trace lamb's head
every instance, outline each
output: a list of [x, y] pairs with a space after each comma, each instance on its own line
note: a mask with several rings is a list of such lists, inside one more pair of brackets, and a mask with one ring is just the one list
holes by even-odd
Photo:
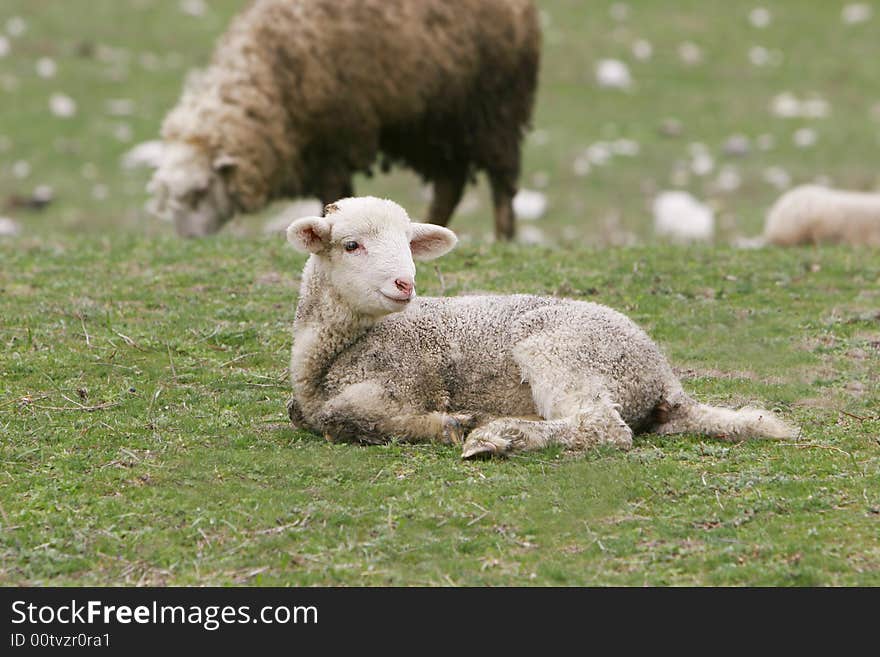
[[343, 199], [327, 206], [324, 217], [307, 217], [294, 221], [287, 230], [288, 241], [300, 251], [312, 254], [310, 261], [311, 272], [320, 276], [321, 284], [330, 286], [338, 298], [352, 310], [363, 315], [377, 317], [405, 309], [415, 295], [415, 267], [413, 259], [428, 260], [441, 256], [453, 248], [457, 241], [455, 234], [444, 227], [411, 221], [405, 210], [393, 201], [369, 197]]
[[150, 209], [160, 217], [174, 221], [178, 234], [184, 237], [201, 237], [217, 232], [234, 213], [234, 206], [228, 190], [229, 174], [235, 166], [234, 160], [227, 156], [212, 157], [206, 150], [195, 144], [180, 142], [165, 142], [158, 167], [147, 188], [153, 199]]

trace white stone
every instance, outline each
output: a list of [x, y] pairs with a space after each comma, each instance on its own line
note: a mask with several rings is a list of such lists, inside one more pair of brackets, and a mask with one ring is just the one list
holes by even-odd
[[701, 48], [697, 44], [687, 41], [680, 44], [678, 48], [678, 53], [681, 60], [688, 65], [696, 65], [702, 62], [703, 57]]
[[599, 85], [604, 88], [629, 89], [632, 85], [632, 78], [629, 69], [625, 63], [619, 60], [611, 59], [603, 59], [598, 62], [596, 66], [596, 78]]
[[632, 53], [635, 58], [640, 61], [646, 61], [652, 58], [653, 54], [653, 46], [649, 41], [642, 39], [638, 39], [632, 46]]
[[545, 214], [548, 206], [548, 202], [546, 196], [539, 191], [526, 189], [520, 189], [513, 199], [513, 208], [515, 216], [519, 219], [530, 221], [536, 220]]
[[765, 7], [756, 7], [749, 12], [749, 21], [753, 27], [760, 29], [766, 28], [772, 21], [772, 13]]
[[38, 59], [36, 65], [36, 71], [38, 76], [45, 79], [53, 78], [57, 72], [57, 65], [55, 61], [48, 57], [43, 57]]
[[56, 116], [60, 118], [69, 118], [75, 115], [77, 111], [77, 106], [75, 101], [70, 97], [62, 93], [55, 93], [50, 97], [49, 102], [50, 111]]
[[796, 130], [793, 136], [793, 141], [796, 146], [800, 148], [807, 148], [815, 145], [818, 138], [816, 131], [811, 128], [803, 128]]
[[20, 233], [21, 227], [19, 223], [12, 219], [7, 217], [0, 217], [0, 237], [11, 237]]
[[854, 3], [844, 6], [841, 12], [841, 19], [844, 24], [857, 24], [866, 22], [871, 19], [873, 12], [872, 7], [865, 3]]
[[654, 226], [655, 233], [659, 236], [681, 243], [702, 242], [711, 240], [714, 234], [714, 214], [711, 208], [701, 202], [685, 191], [663, 191], [655, 197], [653, 204]]

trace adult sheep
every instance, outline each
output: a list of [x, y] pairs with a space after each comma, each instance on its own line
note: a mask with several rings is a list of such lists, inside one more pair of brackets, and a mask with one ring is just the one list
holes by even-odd
[[324, 216], [300, 218], [288, 227], [287, 238], [298, 250], [311, 254], [304, 268], [295, 319], [290, 370], [294, 395], [287, 408], [293, 423], [337, 441], [379, 443], [393, 439], [463, 443], [462, 457], [536, 449], [555, 444], [578, 451], [601, 443], [630, 448], [634, 430], [662, 433], [696, 432], [733, 440], [759, 437], [792, 438], [796, 431], [769, 412], [748, 407], [737, 411], [699, 404], [686, 394], [663, 355], [647, 335], [624, 315], [596, 303], [526, 295], [415, 298], [414, 259], [433, 259], [452, 249], [457, 239], [446, 227], [411, 222], [405, 210], [391, 201], [368, 197], [344, 199], [326, 208]]
[[768, 214], [764, 230], [764, 240], [769, 243], [785, 246], [802, 244], [839, 243], [880, 247], [880, 193], [853, 192], [826, 188], [814, 185], [807, 185], [794, 188], [779, 198]]
[[530, 0], [255, 0], [234, 20], [218, 44], [208, 69], [188, 81], [181, 99], [162, 124], [164, 153], [149, 187], [156, 213], [173, 219], [181, 236], [200, 236], [216, 232], [234, 213], [256, 211], [277, 197], [316, 196], [325, 203], [353, 194], [352, 174], [369, 171], [379, 155], [384, 169], [396, 163], [408, 166], [434, 185], [428, 220], [445, 226], [458, 203], [466, 183], [479, 170], [486, 171], [492, 188], [496, 235], [507, 240], [514, 236], [513, 198], [519, 173], [521, 141], [531, 115], [538, 70], [540, 35], [537, 13]]

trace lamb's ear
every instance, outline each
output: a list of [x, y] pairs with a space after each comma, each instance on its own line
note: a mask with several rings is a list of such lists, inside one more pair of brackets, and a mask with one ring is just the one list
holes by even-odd
[[287, 240], [299, 251], [309, 253], [317, 253], [323, 250], [329, 242], [331, 230], [330, 224], [326, 219], [319, 217], [305, 217], [295, 221], [287, 228]]
[[448, 252], [456, 245], [458, 238], [452, 231], [444, 227], [431, 224], [413, 222], [410, 227], [410, 241], [411, 251], [414, 259], [423, 260], [429, 260], [440, 257]]
[[236, 158], [227, 154], [222, 153], [214, 158], [212, 165], [214, 170], [219, 173], [227, 173], [233, 170], [237, 166], [237, 162]]

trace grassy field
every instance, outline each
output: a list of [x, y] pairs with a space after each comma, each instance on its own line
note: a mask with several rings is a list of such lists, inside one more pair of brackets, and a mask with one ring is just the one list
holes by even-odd
[[[652, 334], [676, 364], [688, 390], [702, 401], [735, 406], [753, 402], [775, 409], [804, 430], [798, 443], [727, 443], [696, 438], [641, 436], [630, 453], [600, 450], [576, 457], [553, 449], [501, 461], [461, 462], [454, 447], [397, 445], [366, 448], [335, 445], [288, 427], [285, 412], [290, 329], [303, 259], [261, 226], [280, 205], [257, 217], [242, 217], [215, 239], [184, 243], [143, 210], [146, 171], [122, 171], [118, 159], [132, 144], [155, 137], [163, 113], [175, 101], [186, 69], [206, 62], [211, 43], [240, 3], [213, 0], [202, 17], [182, 13], [176, 0], [70, 0], [60, 3], [2, 0], [0, 27], [9, 48], [0, 65], [0, 214], [21, 222], [22, 234], [0, 241], [0, 584], [713, 585], [880, 585], [880, 253], [844, 248], [741, 251], [724, 246], [729, 237], [757, 234], [782, 172], [794, 183], [821, 178], [855, 189], [876, 186], [880, 147], [880, 87], [876, 83], [880, 5], [869, 22], [850, 25], [840, 20], [843, 3], [791, 0], [766, 3], [773, 20], [763, 29], [750, 24], [751, 2], [630, 2], [626, 19], [613, 18], [609, 2], [544, 1], [545, 53], [534, 131], [527, 141], [523, 184], [546, 193], [551, 209], [533, 226], [547, 244], [500, 246], [484, 241], [490, 225], [487, 192], [482, 182], [452, 226], [470, 238], [445, 259], [419, 269], [420, 293], [451, 295], [479, 290], [563, 295], [606, 303], [629, 314]], [[654, 193], [677, 183], [718, 208], [719, 244], [696, 248], [652, 245], [649, 206]], [[417, 179], [401, 172], [360, 181], [359, 192], [392, 195], [417, 213], [425, 203]], [[770, 112], [774, 96], [783, 92], [826, 100], [831, 112], [824, 118], [781, 118]], [[586, 149], [622, 138], [639, 145], [635, 156], [617, 155], [580, 176], [572, 168]], [[605, 56], [627, 61], [635, 82], [630, 91], [598, 88], [592, 67]], [[40, 212], [6, 202], [40, 185], [53, 187], [55, 201]], [[76, 101], [76, 115], [63, 119], [49, 112], [49, 98], [58, 92]], [[725, 154], [724, 144], [736, 133], [748, 137], [748, 154]], [[710, 153], [714, 167], [702, 175], [691, 171], [694, 151]], [[631, 53], [638, 39], [650, 41], [654, 54], [643, 62]], [[688, 41], [699, 48], [701, 61], [685, 64], [679, 52]], [[811, 130], [816, 144], [798, 147], [794, 134]], [[771, 61], [761, 67], [749, 61], [759, 45]], [[679, 121], [681, 134], [668, 135], [669, 118]]]
[[440, 263], [440, 274], [424, 267], [420, 279], [425, 294], [454, 294], [475, 289], [563, 294], [605, 302], [630, 313], [661, 342], [699, 399], [734, 405], [759, 400], [803, 426], [802, 442], [733, 444], [679, 437], [644, 436], [629, 453], [600, 450], [577, 458], [552, 450], [495, 462], [462, 462], [453, 447], [395, 445], [371, 448], [335, 445], [288, 427], [284, 410], [289, 333], [301, 259], [275, 240], [241, 241], [225, 236], [197, 243], [129, 238], [24, 241], [0, 252], [4, 260], [0, 406], [2, 513], [0, 579], [3, 583], [491, 584], [880, 584], [880, 458], [877, 375], [880, 364], [880, 258], [844, 250], [757, 252], [624, 249], [586, 255], [582, 250], [466, 246]]

